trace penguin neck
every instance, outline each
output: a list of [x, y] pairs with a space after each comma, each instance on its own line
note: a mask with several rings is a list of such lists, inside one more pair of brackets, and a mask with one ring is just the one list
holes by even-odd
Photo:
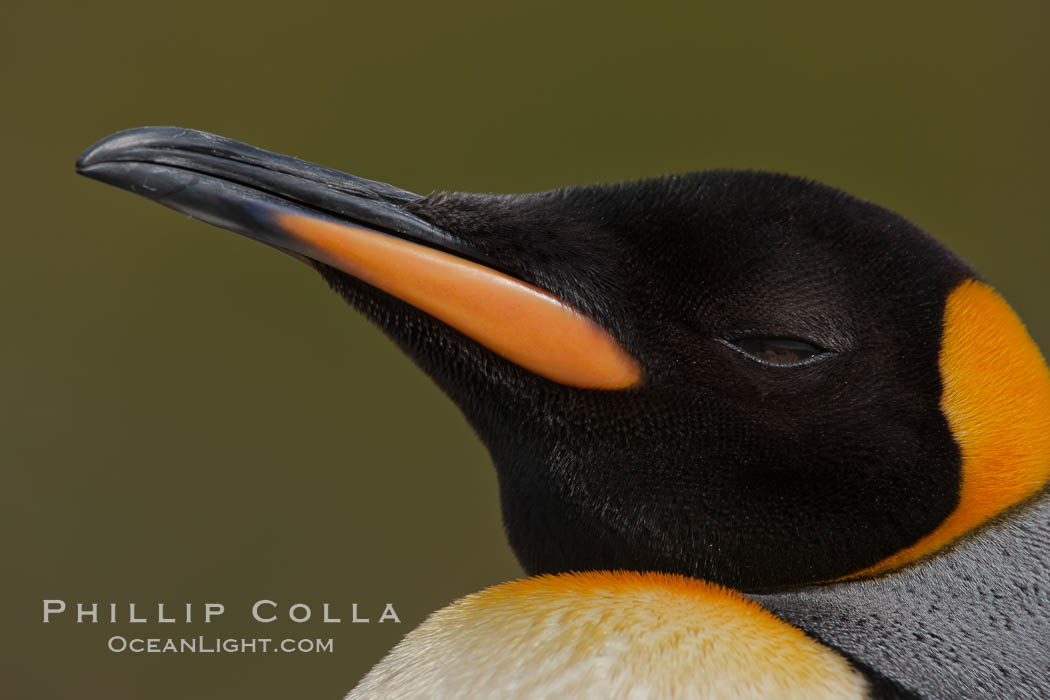
[[749, 596], [784, 619], [812, 633], [822, 641], [912, 690], [938, 697], [1039, 695], [1039, 682], [1050, 673], [1050, 660], [1045, 655], [1045, 640], [1050, 638], [1050, 584], [1050, 518], [1050, 490], [1044, 490], [1039, 496], [1004, 515], [941, 552], [902, 570], [879, 577]]

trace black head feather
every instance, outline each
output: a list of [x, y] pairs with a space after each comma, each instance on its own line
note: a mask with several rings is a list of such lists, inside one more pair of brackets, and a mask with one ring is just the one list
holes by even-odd
[[[581, 187], [521, 196], [438, 194], [405, 204], [410, 213], [474, 245], [504, 271], [557, 294], [608, 328], [643, 365], [645, 384], [625, 391], [582, 390], [551, 383], [516, 366], [409, 306], [323, 264], [318, 267], [335, 288], [380, 325], [460, 406], [490, 451], [499, 472], [504, 521], [512, 545], [529, 574], [588, 569], [625, 569], [679, 572], [750, 590], [836, 578], [866, 567], [913, 542], [939, 524], [958, 501], [959, 455], [939, 406], [941, 387], [938, 362], [944, 301], [952, 288], [975, 273], [960, 259], [910, 223], [886, 209], [811, 181], [766, 173], [715, 171], [607, 186]], [[763, 364], [733, 346], [740, 337], [789, 338], [828, 350], [815, 361], [789, 366]]]

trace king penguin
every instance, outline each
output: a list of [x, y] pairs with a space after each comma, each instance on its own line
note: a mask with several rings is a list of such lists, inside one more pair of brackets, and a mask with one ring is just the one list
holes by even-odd
[[1050, 697], [1050, 376], [1039, 351], [1010, 307], [969, 265], [914, 225], [882, 207], [806, 179], [758, 172], [716, 171], [523, 195], [416, 194], [198, 131], [152, 126], [114, 134], [89, 148], [77, 162], [78, 172], [287, 252], [316, 269], [332, 288], [394, 340], [461, 408], [497, 466], [505, 533], [529, 578], [480, 591], [436, 612], [401, 641], [351, 692], [349, 697], [712, 697], [717, 698]]

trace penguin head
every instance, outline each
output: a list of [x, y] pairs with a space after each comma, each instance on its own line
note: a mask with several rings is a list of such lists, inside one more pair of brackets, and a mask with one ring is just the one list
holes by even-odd
[[[489, 450], [498, 471], [504, 522], [512, 546], [529, 574], [595, 569], [651, 570], [685, 574], [748, 590], [881, 573], [932, 553], [1041, 489], [1050, 476], [1050, 378], [1038, 351], [1011, 310], [962, 260], [910, 223], [886, 209], [811, 181], [767, 173], [718, 171], [525, 195], [437, 194], [423, 197], [197, 132], [150, 129], [121, 133], [94, 146], [77, 162], [81, 172], [293, 253], [317, 269], [336, 291], [379, 326], [457, 403]], [[378, 237], [376, 245], [408, 247], [375, 265], [343, 235], [362, 231]]]

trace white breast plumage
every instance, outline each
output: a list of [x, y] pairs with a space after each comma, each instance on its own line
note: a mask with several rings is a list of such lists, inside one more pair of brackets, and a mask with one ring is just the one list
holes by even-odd
[[732, 590], [681, 576], [619, 572], [592, 572], [538, 577], [503, 584], [466, 597], [433, 614], [398, 645], [361, 682], [347, 698], [445, 697], [758, 698], [842, 699], [866, 697], [868, 682], [841, 656]]

